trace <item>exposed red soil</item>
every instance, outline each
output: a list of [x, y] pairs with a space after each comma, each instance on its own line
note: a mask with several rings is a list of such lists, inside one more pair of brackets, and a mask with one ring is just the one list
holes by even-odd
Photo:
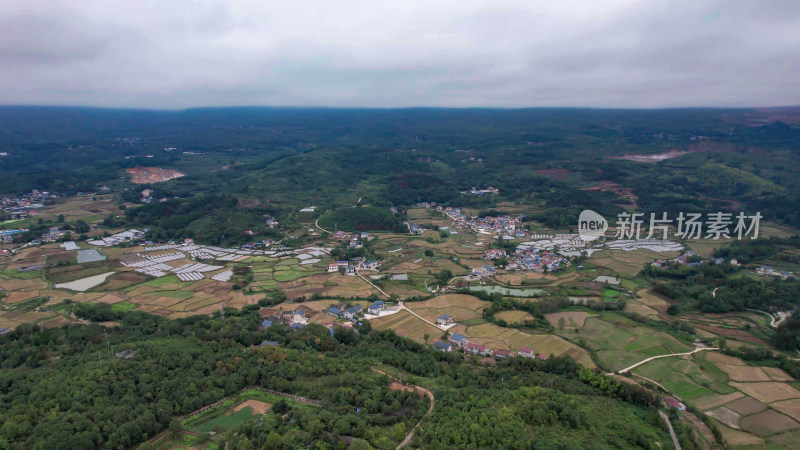
[[131, 175], [131, 183], [142, 184], [164, 182], [173, 179], [185, 176], [183, 173], [170, 169], [166, 169], [155, 167], [136, 167], [124, 170]]

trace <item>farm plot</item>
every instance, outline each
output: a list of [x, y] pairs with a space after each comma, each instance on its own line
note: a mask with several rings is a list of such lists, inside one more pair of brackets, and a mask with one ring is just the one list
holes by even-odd
[[407, 307], [432, 322], [435, 322], [438, 317], [444, 314], [447, 314], [453, 317], [456, 322], [463, 322], [472, 319], [478, 318], [482, 316], [482, 311], [489, 303], [469, 295], [455, 294], [448, 294], [439, 296], [423, 302], [411, 302], [406, 304]]
[[578, 327], [583, 327], [587, 318], [591, 316], [587, 312], [581, 311], [567, 311], [565, 312], [561, 312], [545, 314], [545, 318], [554, 326], [559, 326], [562, 317], [565, 321], [565, 326], [569, 326], [573, 328]]
[[495, 314], [494, 317], [498, 319], [503, 320], [508, 323], [514, 324], [515, 323], [523, 323], [526, 321], [534, 319], [534, 316], [527, 312], [518, 310], [507, 310]]
[[760, 382], [746, 383], [730, 382], [731, 386], [735, 387], [747, 395], [765, 403], [770, 403], [783, 400], [800, 398], [800, 392], [786, 383], [774, 382]]
[[406, 311], [401, 311], [396, 314], [386, 316], [371, 320], [370, 322], [373, 328], [380, 330], [387, 329], [392, 329], [400, 336], [404, 336], [421, 343], [425, 343], [424, 335], [428, 334], [429, 338], [428, 343], [432, 343], [442, 335], [442, 331], [436, 327], [429, 324], [423, 321]]
[[516, 352], [519, 346], [524, 346], [532, 349], [538, 353], [557, 356], [568, 356], [586, 367], [596, 367], [587, 351], [557, 336], [548, 334], [538, 335], [529, 334], [512, 328], [505, 328], [489, 323], [482, 323], [477, 325], [467, 327], [462, 330], [460, 325], [453, 329], [454, 332], [462, 332], [473, 342], [494, 349], [507, 349]]
[[746, 431], [751, 432], [757, 435], [762, 436], [793, 430], [800, 428], [800, 424], [789, 417], [774, 410], [767, 410], [760, 413], [744, 417], [741, 422], [741, 428]]

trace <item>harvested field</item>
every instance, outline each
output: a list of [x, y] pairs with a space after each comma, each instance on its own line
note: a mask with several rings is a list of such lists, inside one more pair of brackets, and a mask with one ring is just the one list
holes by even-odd
[[741, 419], [741, 415], [731, 410], [726, 407], [719, 407], [712, 410], [706, 412], [705, 414], [715, 419], [729, 427], [736, 429], [741, 429], [739, 424]]
[[730, 356], [724, 354], [719, 352], [708, 352], [703, 355], [704, 358], [709, 361], [716, 364], [731, 365], [746, 365], [746, 363], [740, 359]]
[[511, 324], [516, 323], [520, 323], [524, 322], [528, 320], [533, 320], [534, 316], [529, 313], [524, 311], [514, 310], [507, 310], [495, 314], [495, 318], [503, 320]]
[[760, 368], [774, 381], [795, 381], [788, 373], [779, 368], [765, 367]]
[[791, 399], [777, 402], [770, 404], [770, 408], [771, 407], [795, 419], [800, 419], [800, 399]]
[[106, 303], [113, 304], [121, 302], [125, 300], [124, 298], [114, 294], [109, 293], [95, 300], [95, 302], [100, 303]]
[[264, 414], [273, 406], [268, 403], [257, 400], [248, 400], [236, 406], [233, 410], [236, 412], [248, 407], [251, 408], [254, 413], [259, 414]]
[[726, 373], [732, 381], [771, 381], [771, 378], [763, 371], [759, 367], [736, 365], [732, 365], [717, 363], [716, 366]]
[[785, 383], [775, 382], [768, 382], [746, 383], [731, 382], [730, 385], [738, 389], [744, 393], [764, 403], [771, 403], [777, 401], [796, 398], [800, 398], [800, 391], [799, 391]]
[[692, 402], [698, 409], [705, 410], [712, 409], [716, 407], [729, 404], [729, 403], [746, 397], [740, 392], [734, 392], [734, 393], [723, 395], [712, 395], [696, 399]]
[[744, 417], [741, 421], [741, 428], [746, 431], [762, 436], [793, 430], [800, 428], [800, 424], [787, 416], [776, 411], [771, 410], [767, 410], [760, 413]]
[[583, 327], [586, 320], [589, 316], [588, 312], [578, 311], [569, 311], [565, 312], [561, 312], [545, 314], [545, 318], [554, 326], [558, 326], [559, 322], [559, 319], [564, 318], [567, 326], [573, 327]]
[[490, 303], [481, 300], [474, 296], [463, 294], [447, 294], [435, 297], [433, 299], [422, 302], [409, 303], [408, 305], [418, 306], [424, 308], [459, 307], [472, 310], [474, 311], [481, 310]]
[[40, 291], [25, 291], [23, 292], [13, 292], [6, 297], [5, 301], [10, 304], [18, 303], [38, 296]]
[[636, 292], [636, 294], [639, 298], [636, 299], [644, 305], [652, 307], [657, 306], [663, 306], [667, 307], [670, 303], [662, 297], [654, 293], [649, 289], [642, 289]]
[[[743, 416], [754, 414], [767, 408], [766, 405], [750, 397], [744, 397], [727, 404], [725, 406]], [[787, 400], [791, 402], [796, 400]]]
[[735, 430], [725, 426], [720, 426], [719, 429], [724, 439], [731, 448], [738, 447], [752, 446], [754, 448], [763, 448], [764, 440], [761, 438], [752, 434], [743, 431]]
[[31, 278], [29, 279], [0, 279], [0, 287], [8, 291], [15, 291], [37, 289], [46, 289], [48, 284], [39, 278]]
[[661, 319], [658, 316], [658, 311], [650, 307], [633, 300], [629, 300], [626, 304], [625, 311], [635, 313], [647, 317], [659, 320]]
[[373, 327], [378, 330], [389, 329], [393, 329], [396, 334], [407, 337], [421, 343], [425, 342], [424, 335], [428, 333], [429, 337], [428, 343], [432, 344], [442, 335], [442, 331], [436, 327], [428, 324], [414, 316], [407, 311], [401, 311], [395, 314], [378, 318], [370, 321]]

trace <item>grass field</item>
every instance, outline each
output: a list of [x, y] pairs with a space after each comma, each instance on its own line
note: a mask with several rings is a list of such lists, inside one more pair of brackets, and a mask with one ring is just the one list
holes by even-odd
[[575, 332], [575, 326], [556, 331], [561, 335], [571, 340], [584, 339], [589, 347], [595, 350], [601, 366], [610, 370], [618, 370], [633, 364], [650, 356], [689, 351], [690, 347], [666, 333], [656, 331], [639, 325], [620, 316], [605, 313], [598, 316], [586, 318], [583, 327], [577, 327], [579, 332]]

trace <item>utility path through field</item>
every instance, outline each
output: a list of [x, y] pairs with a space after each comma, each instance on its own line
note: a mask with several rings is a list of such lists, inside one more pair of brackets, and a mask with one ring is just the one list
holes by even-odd
[[[677, 356], [685, 356], [693, 354], [698, 352], [705, 351], [718, 351], [720, 348], [710, 348], [707, 347], [703, 348], [697, 348], [690, 352], [669, 354], [661, 355], [650, 357], [628, 367], [617, 371], [617, 373], [624, 373], [629, 371], [637, 367], [653, 360], [663, 358]], [[610, 373], [606, 375], [613, 375], [613, 373]]]

